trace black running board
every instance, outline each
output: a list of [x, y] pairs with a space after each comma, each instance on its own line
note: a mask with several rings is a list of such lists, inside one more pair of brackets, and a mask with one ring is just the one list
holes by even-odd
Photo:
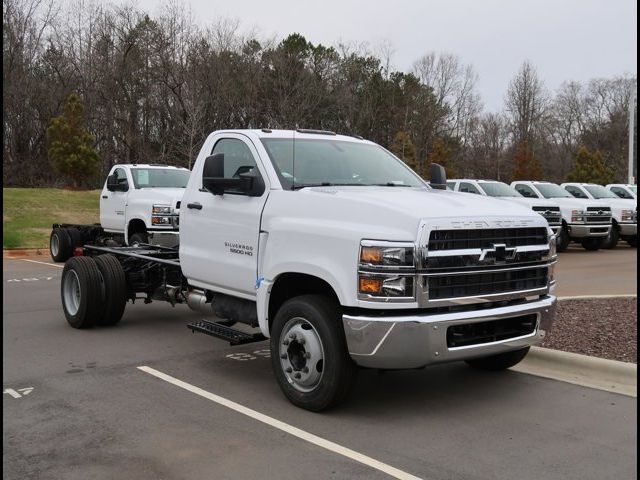
[[266, 337], [260, 333], [249, 334], [217, 323], [204, 320], [202, 320], [186, 325], [193, 333], [198, 332], [226, 340], [233, 346], [257, 342], [266, 340]]

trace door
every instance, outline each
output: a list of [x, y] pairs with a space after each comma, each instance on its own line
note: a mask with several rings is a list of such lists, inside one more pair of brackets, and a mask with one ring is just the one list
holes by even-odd
[[258, 155], [251, 141], [239, 134], [226, 134], [217, 138], [210, 154], [224, 153], [224, 177], [231, 179], [242, 173], [248, 173], [257, 168], [267, 187], [261, 197], [248, 196], [239, 191], [235, 192], [228, 191], [221, 195], [214, 195], [202, 188], [202, 171], [205, 162], [200, 161], [191, 176], [196, 175], [194, 186], [190, 181], [188, 195], [181, 205], [181, 236], [180, 255], [183, 271], [193, 285], [246, 298], [254, 298], [257, 278], [258, 244], [262, 211], [268, 195], [269, 188], [266, 177], [257, 161]]
[[126, 203], [130, 186], [125, 168], [116, 168], [113, 172], [116, 178], [120, 190], [111, 191], [107, 189], [107, 183], [106, 181], [101, 193], [100, 206], [100, 222], [103, 228], [109, 231], [124, 232], [125, 228], [125, 217]]

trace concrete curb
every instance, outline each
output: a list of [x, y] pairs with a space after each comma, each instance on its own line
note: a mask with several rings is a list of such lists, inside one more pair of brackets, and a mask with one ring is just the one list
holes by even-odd
[[43, 247], [41, 248], [25, 248], [7, 249], [3, 249], [3, 258], [20, 258], [34, 256], [44, 256], [49, 255], [49, 251], [48, 247]]
[[606, 295], [592, 295], [570, 296], [565, 296], [557, 297], [557, 301], [578, 300], [603, 299], [628, 298], [637, 298], [637, 294], [608, 294]]
[[519, 364], [510, 370], [557, 380], [596, 389], [617, 393], [637, 398], [637, 364], [622, 362], [555, 350], [539, 347], [532, 347], [526, 358]]

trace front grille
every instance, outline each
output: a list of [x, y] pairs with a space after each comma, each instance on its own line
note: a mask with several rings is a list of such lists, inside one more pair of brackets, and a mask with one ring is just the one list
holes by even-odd
[[537, 206], [533, 206], [532, 209], [543, 216], [547, 221], [551, 225], [560, 225], [562, 219], [559, 207], [551, 207]]
[[527, 269], [491, 272], [484, 272], [454, 275], [447, 275], [427, 277], [429, 299], [436, 300], [463, 297], [470, 297], [538, 289], [546, 287], [547, 281], [547, 266]]
[[431, 232], [428, 245], [428, 251], [434, 251], [464, 249], [490, 248], [495, 244], [504, 244], [508, 247], [512, 247], [528, 245], [543, 245], [547, 243], [547, 232], [545, 228], [506, 228], [504, 229], [479, 229], [457, 230], [435, 230]]
[[483, 344], [505, 340], [531, 334], [535, 331], [537, 320], [537, 314], [528, 315], [468, 324], [451, 326], [447, 330], [447, 346], [451, 348]]
[[587, 210], [586, 223], [610, 223], [612, 215], [610, 207], [588, 207]]

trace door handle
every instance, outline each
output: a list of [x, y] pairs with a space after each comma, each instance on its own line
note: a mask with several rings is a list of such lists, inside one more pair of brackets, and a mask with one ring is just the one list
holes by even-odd
[[106, 195], [102, 195], [103, 200], [104, 199], [108, 199], [108, 196]]
[[199, 203], [188, 203], [187, 206], [188, 209], [193, 209], [200, 210], [203, 208], [201, 204]]

